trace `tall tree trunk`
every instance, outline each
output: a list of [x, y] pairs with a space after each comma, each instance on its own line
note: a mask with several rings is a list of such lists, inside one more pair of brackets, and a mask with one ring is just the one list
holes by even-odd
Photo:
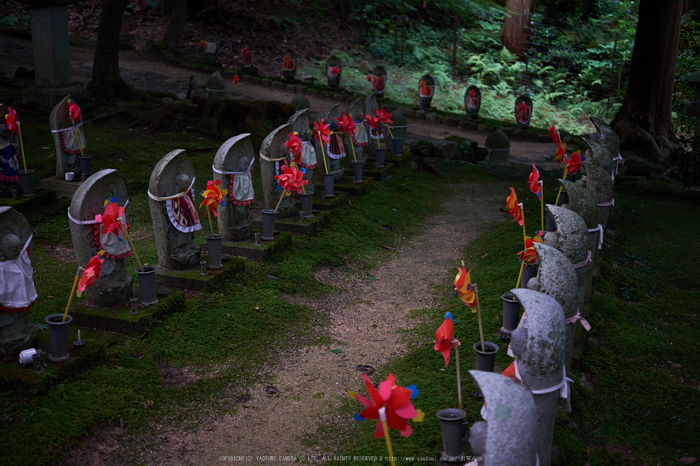
[[673, 132], [672, 117], [672, 100], [680, 26], [683, 3], [677, 0], [641, 0], [637, 27], [628, 83], [622, 107], [612, 122], [613, 128], [620, 137], [622, 149], [643, 151], [646, 157], [653, 161], [660, 161], [668, 156], [672, 146], [669, 140]]
[[516, 55], [521, 59], [526, 59], [529, 46], [529, 35], [530, 31], [529, 27], [530, 19], [534, 5], [534, 0], [506, 0], [506, 6], [507, 12], [503, 24], [501, 34], [503, 45], [512, 53]]
[[187, 7], [187, 0], [173, 0], [172, 3], [171, 14], [169, 23], [164, 35], [163, 41], [166, 48], [180, 55], [181, 50], [180, 46], [185, 27]]
[[132, 88], [122, 80], [119, 71], [119, 38], [123, 14], [127, 4], [127, 0], [102, 0], [101, 4], [102, 10], [99, 23], [98, 35], [95, 50], [92, 78], [90, 89], [91, 97], [99, 99], [110, 99], [116, 97], [125, 97], [131, 94]]

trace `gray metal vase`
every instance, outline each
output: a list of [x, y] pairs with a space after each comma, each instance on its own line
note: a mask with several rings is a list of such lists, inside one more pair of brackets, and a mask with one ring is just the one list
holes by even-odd
[[377, 168], [383, 168], [384, 166], [384, 162], [386, 149], [376, 149], [375, 151], [376, 163]]
[[138, 276], [141, 301], [144, 305], [151, 305], [157, 303], [156, 290], [156, 274], [157, 266], [146, 265], [145, 266], [136, 268], [136, 272]]
[[362, 181], [362, 174], [363, 162], [356, 162], [352, 161], [354, 183], [361, 183]]
[[50, 350], [48, 358], [50, 362], [59, 363], [67, 361], [70, 357], [68, 350], [68, 345], [70, 325], [72, 321], [72, 316], [68, 315], [66, 321], [62, 322], [64, 313], [57, 313], [46, 316], [45, 321], [48, 325], [50, 345]]
[[304, 193], [300, 195], [301, 201], [301, 208], [304, 213], [303, 217], [307, 219], [314, 217], [313, 212], [313, 201], [314, 191], [310, 192]]
[[87, 179], [91, 174], [91, 162], [92, 156], [89, 155], [85, 156], [79, 156], [77, 157], [80, 163], [81, 177], [83, 181]]
[[324, 186], [324, 195], [326, 198], [330, 198], [334, 197], [334, 175], [331, 173], [322, 175]]
[[520, 287], [523, 288], [527, 288], [527, 284], [529, 280], [537, 275], [537, 265], [528, 265], [526, 264], [523, 268]]
[[19, 170], [18, 172], [21, 182], [22, 191], [24, 197], [29, 197], [34, 196], [33, 183], [33, 175], [34, 171], [32, 168], [28, 170]]
[[512, 293], [506, 293], [501, 296], [503, 303], [503, 328], [500, 330], [509, 332], [513, 330], [517, 327], [519, 320], [520, 304], [519, 302]]
[[438, 411], [437, 416], [440, 420], [443, 445], [442, 459], [448, 462], [463, 462], [464, 454], [462, 450], [462, 442], [466, 432], [467, 423], [464, 419], [468, 413], [465, 410], [453, 408], [449, 408]]
[[205, 236], [207, 243], [207, 253], [208, 251], [207, 268], [213, 270], [221, 269], [223, 266], [221, 261], [222, 257], [223, 235], [216, 234]]
[[277, 212], [271, 209], [263, 209], [262, 211], [263, 217], [262, 234], [261, 238], [265, 241], [274, 241], [274, 229]]
[[403, 144], [403, 139], [394, 137], [392, 140], [392, 147], [393, 155], [396, 157], [400, 156]]
[[486, 341], [484, 343], [485, 347], [485, 351], [482, 351], [481, 345], [481, 341], [474, 344], [473, 348], [476, 353], [476, 370], [489, 372], [493, 372], [496, 355], [500, 347], [494, 343]]

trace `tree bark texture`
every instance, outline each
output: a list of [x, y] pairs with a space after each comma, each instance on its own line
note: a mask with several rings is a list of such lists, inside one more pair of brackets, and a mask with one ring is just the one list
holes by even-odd
[[102, 8], [99, 24], [98, 35], [95, 50], [92, 79], [90, 90], [91, 97], [99, 99], [106, 99], [129, 96], [131, 89], [122, 79], [119, 72], [119, 38], [123, 15], [127, 4], [127, 0], [103, 0], [101, 4]]
[[645, 157], [652, 161], [660, 161], [668, 156], [672, 147], [670, 139], [673, 132], [672, 113], [672, 99], [683, 2], [676, 0], [641, 0], [628, 82], [622, 106], [612, 123], [613, 128], [620, 137], [621, 147], [627, 150], [642, 151]]
[[180, 46], [185, 27], [187, 8], [187, 0], [173, 0], [170, 18], [167, 29], [164, 34], [163, 41], [166, 48], [178, 54], [182, 51]]
[[526, 59], [529, 46], [529, 39], [530, 31], [529, 24], [534, 5], [534, 0], [506, 0], [506, 6], [507, 12], [503, 24], [501, 34], [502, 41], [507, 50], [521, 59]]

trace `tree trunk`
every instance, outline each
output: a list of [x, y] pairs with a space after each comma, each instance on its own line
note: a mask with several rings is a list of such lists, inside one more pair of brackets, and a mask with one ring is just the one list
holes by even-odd
[[453, 27], [453, 42], [452, 47], [453, 45], [452, 56], [452, 74], [454, 78], [457, 74], [456, 58], [457, 50], [457, 43], [459, 24], [459, 15], [456, 11], [454, 14]]
[[180, 46], [185, 27], [187, 7], [187, 0], [173, 0], [172, 5], [170, 20], [164, 35], [163, 41], [166, 48], [178, 54], [182, 51]]
[[534, 5], [534, 0], [506, 0], [506, 8], [508, 11], [504, 20], [501, 35], [503, 45], [513, 54], [518, 56], [521, 60], [527, 58], [527, 53], [529, 46], [529, 37], [530, 33], [529, 24]]
[[672, 147], [670, 139], [673, 132], [672, 115], [672, 100], [681, 17], [683, 2], [675, 0], [641, 0], [637, 27], [628, 83], [622, 107], [611, 124], [620, 137], [621, 147], [628, 150], [639, 150], [650, 160], [658, 162], [667, 157]]
[[127, 4], [127, 0], [103, 0], [101, 4], [102, 8], [99, 24], [98, 35], [95, 50], [92, 79], [90, 90], [91, 97], [98, 99], [109, 99], [117, 97], [128, 97], [132, 91], [131, 87], [122, 80], [119, 71], [119, 38], [123, 14]]

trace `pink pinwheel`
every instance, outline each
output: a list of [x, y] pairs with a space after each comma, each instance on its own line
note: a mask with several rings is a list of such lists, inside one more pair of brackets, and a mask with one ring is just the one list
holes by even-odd
[[105, 210], [103, 215], [96, 215], [95, 220], [104, 224], [103, 234], [114, 233], [118, 238], [120, 242], [124, 240], [119, 235], [124, 229], [121, 218], [124, 214], [125, 208], [118, 205], [116, 196], [104, 202]]
[[335, 66], [331, 68], [330, 72], [334, 75], [339, 75], [341, 72], [340, 68], [337, 66]]
[[[379, 411], [382, 407], [386, 409], [386, 415], [388, 427], [398, 430], [402, 436], [407, 437], [414, 431], [408, 423], [409, 418], [415, 422], [422, 422], [424, 416], [423, 412], [415, 409], [411, 401], [417, 394], [416, 386], [404, 387], [396, 385], [394, 374], [389, 374], [385, 381], [381, 382], [378, 390], [374, 388], [370, 378], [366, 375], [362, 375], [370, 400], [353, 392], [349, 392], [350, 396], [367, 407], [359, 415], [359, 420], [374, 419], [379, 419]], [[384, 438], [382, 423], [378, 420], [374, 434], [376, 438]]]
[[366, 114], [365, 119], [369, 125], [372, 129], [376, 129], [380, 123], [378, 119], [368, 114]]
[[434, 349], [442, 353], [445, 361], [445, 367], [447, 367], [449, 363], [454, 336], [454, 325], [451, 313], [447, 312], [445, 316], [445, 320], [436, 332], [435, 336]]
[[341, 113], [341, 118], [336, 117], [337, 124], [341, 132], [346, 133], [352, 136], [354, 136], [357, 130], [354, 121], [349, 116], [344, 113]]
[[80, 279], [77, 290], [77, 295], [80, 297], [83, 291], [97, 281], [100, 275], [102, 266], [104, 260], [101, 256], [106, 252], [102, 249], [99, 253], [91, 258], [85, 268], [82, 276]]
[[559, 143], [559, 134], [555, 127], [554, 123], [549, 129], [549, 135], [553, 143]]
[[200, 205], [200, 208], [206, 206], [210, 212], [217, 216], [217, 209], [225, 204], [224, 197], [229, 191], [226, 189], [220, 190], [221, 180], [217, 180], [214, 182], [210, 179], [207, 184], [207, 188], [199, 193], [205, 198]]
[[296, 135], [290, 132], [288, 136], [289, 136], [289, 140], [284, 143], [292, 153], [294, 161], [297, 163], [300, 161], [302, 145], [301, 139]]
[[387, 112], [383, 109], [379, 109], [374, 111], [376, 118], [378, 122], [386, 125], [389, 123], [394, 123], [391, 119], [391, 114]]
[[277, 179], [280, 186], [287, 193], [294, 191], [300, 194], [303, 192], [303, 186], [308, 185], [309, 180], [303, 179], [303, 172], [299, 170], [295, 167], [283, 166], [283, 174], [273, 177]]
[[533, 168], [528, 181], [529, 187], [531, 191], [539, 197], [541, 196], [541, 188], [539, 182], [539, 172], [533, 163]]
[[329, 143], [330, 131], [330, 124], [324, 124], [324, 119], [321, 119], [320, 124], [318, 122], [314, 122], [314, 135], [317, 135], [319, 139], [322, 143]]
[[232, 81], [232, 85], [233, 83], [234, 85], [238, 83], [239, 81], [239, 76], [237, 75], [235, 75]]
[[8, 130], [13, 133], [17, 134], [19, 130], [18, 122], [17, 118], [16, 111], [10, 107], [8, 107], [8, 113], [5, 117]]
[[80, 107], [71, 100], [69, 98], [68, 102], [69, 106], [69, 114], [71, 119], [74, 124], [79, 120], [82, 118], [81, 111]]
[[582, 160], [580, 156], [581, 153], [579, 149], [572, 154], [570, 158], [565, 161], [567, 168], [567, 175], [572, 175], [576, 173], [580, 170]]

